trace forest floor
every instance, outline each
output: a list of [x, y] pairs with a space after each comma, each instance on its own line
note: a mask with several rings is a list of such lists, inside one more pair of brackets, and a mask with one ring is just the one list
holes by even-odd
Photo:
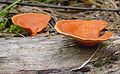
[[[1, 32], [0, 35], [0, 74], [51, 74], [120, 74], [120, 16], [119, 12], [101, 11], [88, 11], [70, 10], [49, 8], [45, 8], [29, 6], [19, 6], [21, 5], [14, 7], [14, 9], [10, 10], [9, 14], [6, 15], [5, 18], [10, 18], [14, 15], [19, 13], [32, 12], [43, 13], [51, 15], [53, 19], [50, 21], [49, 26], [43, 30], [43, 32], [33, 37], [29, 36], [30, 37], [24, 37], [26, 36], [20, 34], [19, 37], [15, 37], [19, 35], [17, 35], [12, 33], [9, 33]], [[54, 28], [55, 22], [56, 22], [64, 19], [81, 19], [86, 20], [97, 19], [101, 19], [109, 22], [109, 26], [107, 27], [107, 31], [111, 31], [113, 32], [113, 36], [108, 40], [102, 43], [100, 43], [101, 46], [98, 45], [94, 47], [85, 47], [81, 46], [74, 41], [74, 40], [69, 37], [61, 35], [56, 32]], [[95, 5], [92, 5], [91, 8], [97, 8], [97, 7], [110, 9], [108, 8], [116, 9], [120, 7], [118, 1], [113, 2], [112, 0], [108, 0], [112, 2], [105, 2], [99, 6], [99, 4]], [[77, 68], [85, 62], [98, 48], [100, 48], [99, 49], [94, 57], [89, 61], [87, 65], [85, 65], [82, 69], [75, 71], [70, 71], [73, 69]], [[89, 7], [89, 5], [82, 4], [82, 5], [78, 3], [79, 4], [74, 4], [70, 6], [78, 6], [85, 7]], [[1, 3], [0, 8], [1, 8], [5, 5]]]

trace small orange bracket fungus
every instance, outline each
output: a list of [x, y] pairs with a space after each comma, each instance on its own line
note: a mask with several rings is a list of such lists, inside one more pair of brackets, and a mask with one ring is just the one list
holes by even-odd
[[97, 44], [98, 43], [99, 43], [108, 39], [112, 36], [112, 32], [107, 32], [101, 36], [100, 37], [100, 32], [105, 28], [107, 27], [108, 23], [106, 21], [100, 20], [89, 20], [91, 21], [87, 20], [64, 20], [57, 22], [55, 26], [55, 28], [58, 32], [67, 36], [69, 36], [76, 40], [77, 42], [83, 45], [89, 46], [93, 46]]
[[12, 21], [14, 24], [19, 26], [25, 29], [32, 34], [32, 36], [36, 35], [38, 31], [39, 32], [42, 31], [47, 25], [49, 21], [49, 20], [52, 18], [48, 15], [37, 13], [21, 13], [23, 14], [19, 14], [12, 17]]

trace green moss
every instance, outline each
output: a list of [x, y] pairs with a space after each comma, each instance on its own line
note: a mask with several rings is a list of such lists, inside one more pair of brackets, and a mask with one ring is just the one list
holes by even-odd
[[13, 25], [10, 26], [9, 31], [10, 33], [21, 34], [27, 36], [30, 34], [25, 30], [22, 28], [18, 26], [13, 24]]
[[1, 17], [0, 28], [0, 32], [5, 30], [6, 29], [7, 21], [9, 20], [5, 19], [2, 19]]
[[114, 63], [116, 61], [120, 60], [120, 56], [112, 55], [110, 56], [108, 56], [100, 59], [94, 62], [94, 66], [96, 67], [100, 67], [105, 65], [108, 64]]
[[116, 56], [108, 56], [110, 57], [106, 57], [104, 61], [104, 62], [108, 64], [113, 63], [115, 63], [113, 62], [118, 60], [118, 57]]
[[95, 60], [94, 66], [96, 67], [100, 67], [104, 65], [104, 64], [103, 60], [97, 60], [96, 62]]

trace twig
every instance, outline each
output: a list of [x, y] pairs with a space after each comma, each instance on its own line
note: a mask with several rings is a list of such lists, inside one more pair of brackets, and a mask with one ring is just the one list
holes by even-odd
[[89, 63], [90, 61], [95, 55], [100, 48], [101, 45], [98, 46], [98, 47], [88, 60], [85, 61], [81, 66], [76, 69], [77, 68], [70, 70], [72, 71], [76, 71], [82, 69], [85, 65]]
[[[52, 8], [65, 9], [75, 10], [86, 11], [107, 11], [116, 12], [120, 12], [120, 9], [113, 9], [99, 8], [83, 8], [77, 7], [67, 6], [63, 6], [53, 5], [40, 3], [29, 3], [23, 2], [25, 3], [21, 2], [19, 3], [18, 4], [18, 5], [22, 5], [31, 6], [44, 7], [48, 8]], [[14, 2], [11, 1], [6, 1], [8, 2], [2, 1], [0, 1], [0, 3], [10, 4]]]

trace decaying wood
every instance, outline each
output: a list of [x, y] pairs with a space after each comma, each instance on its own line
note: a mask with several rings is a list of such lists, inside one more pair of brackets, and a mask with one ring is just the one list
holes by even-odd
[[[81, 64], [92, 55], [96, 48], [97, 47], [82, 47], [77, 44], [73, 39], [60, 35], [50, 36], [46, 37], [42, 34], [39, 35], [35, 37], [17, 38], [0, 38], [0, 73], [16, 73], [16, 72], [20, 73], [24, 72], [28, 72], [28, 74], [33, 72], [33, 74], [37, 72], [41, 73], [42, 72], [49, 72], [56, 71], [58, 72], [65, 71], [63, 74], [65, 74], [66, 71], [65, 70], [70, 71], [68, 70], [75, 67], [79, 67], [80, 63]], [[99, 57], [109, 54], [111, 54], [110, 53], [112, 49], [116, 50], [120, 48], [119, 47], [120, 42], [116, 40], [118, 40], [119, 36], [117, 37], [115, 37], [111, 38], [112, 42], [108, 41], [104, 43], [103, 43], [101, 48], [97, 54], [92, 60], [94, 60]], [[114, 45], [111, 44], [114, 43]]]
[[80, 70], [86, 65], [90, 62], [95, 55], [97, 53], [101, 46], [99, 45], [97, 49], [95, 51], [89, 58], [89, 59], [85, 61], [82, 65], [75, 69], [70, 70], [72, 71], [75, 71]]

